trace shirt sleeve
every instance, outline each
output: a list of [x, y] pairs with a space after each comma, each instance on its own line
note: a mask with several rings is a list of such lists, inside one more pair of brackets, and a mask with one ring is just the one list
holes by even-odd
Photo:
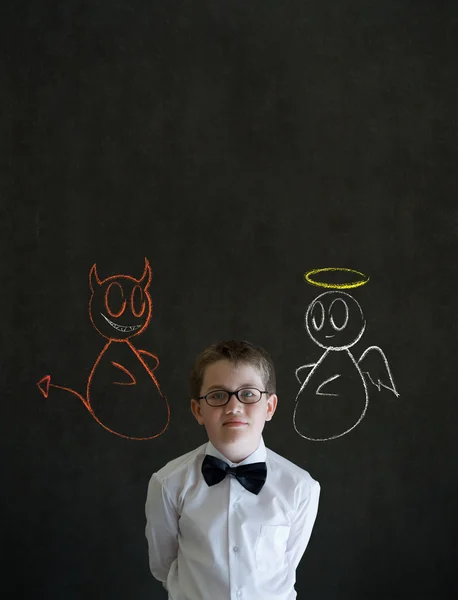
[[292, 522], [290, 534], [288, 539], [286, 555], [290, 566], [295, 570], [297, 567], [308, 544], [317, 515], [320, 492], [320, 486], [318, 482], [314, 481], [308, 497], [302, 501]]
[[149, 483], [145, 508], [146, 518], [146, 536], [148, 544], [149, 564], [151, 572], [155, 578], [162, 582], [165, 588], [168, 574], [171, 566], [177, 556], [178, 546], [178, 522], [179, 518], [177, 509], [164, 487], [154, 473]]

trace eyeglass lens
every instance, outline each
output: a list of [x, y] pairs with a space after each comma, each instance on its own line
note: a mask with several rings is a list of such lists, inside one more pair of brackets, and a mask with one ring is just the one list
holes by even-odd
[[235, 395], [241, 403], [249, 404], [258, 402], [261, 396], [261, 391], [255, 388], [245, 388], [231, 393], [225, 390], [216, 390], [207, 394], [206, 399], [211, 406], [220, 406], [226, 404], [229, 400], [229, 396]]

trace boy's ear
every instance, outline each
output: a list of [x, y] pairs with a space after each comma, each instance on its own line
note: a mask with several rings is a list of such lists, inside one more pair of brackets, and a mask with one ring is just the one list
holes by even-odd
[[268, 397], [267, 402], [267, 408], [266, 421], [270, 421], [272, 418], [275, 412], [277, 406], [278, 400], [278, 398], [276, 394], [272, 394]]
[[195, 398], [191, 399], [191, 411], [199, 424], [201, 425], [205, 424], [202, 416], [201, 409], [200, 401], [196, 400]]

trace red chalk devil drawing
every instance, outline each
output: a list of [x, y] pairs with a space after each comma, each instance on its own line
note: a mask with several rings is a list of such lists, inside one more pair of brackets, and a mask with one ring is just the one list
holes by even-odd
[[152, 276], [151, 267], [145, 257], [145, 268], [140, 280], [127, 275], [114, 275], [100, 281], [95, 263], [88, 274], [91, 293], [89, 304], [89, 317], [94, 327], [107, 341], [93, 364], [87, 383], [85, 396], [69, 388], [52, 383], [50, 374], [44, 377], [36, 384], [44, 397], [48, 398], [51, 388], [64, 390], [79, 398], [92, 416], [101, 426], [111, 433], [130, 440], [150, 440], [164, 433], [170, 423], [170, 409], [166, 398], [162, 393], [154, 372], [159, 363], [157, 356], [133, 345], [131, 339], [145, 331], [149, 324], [152, 312], [152, 301], [148, 291]]

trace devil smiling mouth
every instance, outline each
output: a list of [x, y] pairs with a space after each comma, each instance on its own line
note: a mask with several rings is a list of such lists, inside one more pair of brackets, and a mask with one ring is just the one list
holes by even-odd
[[131, 332], [136, 330], [140, 328], [141, 326], [142, 325], [126, 326], [122, 326], [117, 324], [110, 320], [102, 313], [100, 313], [104, 318], [112, 327], [118, 331], [123, 332]]

